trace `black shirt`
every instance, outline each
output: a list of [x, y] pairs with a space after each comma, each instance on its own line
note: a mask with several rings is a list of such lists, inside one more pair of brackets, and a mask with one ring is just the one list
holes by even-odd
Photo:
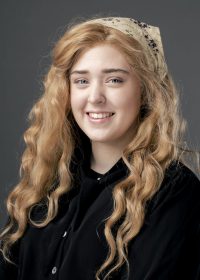
[[[13, 260], [17, 263], [17, 267], [7, 264], [2, 257], [0, 267], [0, 279], [11, 280], [48, 280], [52, 279], [65, 280], [94, 280], [96, 271], [105, 260], [108, 252], [108, 246], [103, 232], [105, 219], [113, 212], [112, 190], [117, 183], [128, 175], [128, 170], [121, 158], [106, 174], [102, 175], [92, 170], [86, 165], [82, 165], [80, 171], [80, 183], [75, 185], [69, 193], [62, 196], [59, 201], [59, 213], [46, 227], [37, 228], [29, 224], [23, 236], [12, 249]], [[200, 193], [200, 182], [194, 173], [181, 163], [173, 162], [166, 171], [164, 179], [159, 190], [147, 205], [147, 211], [144, 224], [139, 233], [129, 244], [129, 253], [128, 258], [130, 266], [130, 273], [127, 277], [125, 266], [111, 279], [142, 280], [200, 280], [200, 205], [199, 201]], [[46, 213], [46, 206], [38, 206], [33, 209], [31, 217], [35, 220], [40, 220]]]

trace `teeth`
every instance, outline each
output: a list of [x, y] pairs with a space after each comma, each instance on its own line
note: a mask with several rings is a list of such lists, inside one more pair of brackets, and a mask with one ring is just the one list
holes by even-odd
[[89, 113], [89, 116], [96, 119], [101, 119], [112, 116], [113, 113]]

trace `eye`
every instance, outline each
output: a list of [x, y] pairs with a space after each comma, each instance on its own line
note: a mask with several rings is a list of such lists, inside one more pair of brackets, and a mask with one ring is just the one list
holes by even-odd
[[87, 84], [87, 80], [83, 79], [79, 79], [74, 81], [75, 84], [79, 84], [82, 85]]
[[123, 80], [121, 79], [115, 78], [113, 78], [108, 81], [108, 82], [112, 81], [110, 82], [114, 84], [120, 83], [123, 83]]

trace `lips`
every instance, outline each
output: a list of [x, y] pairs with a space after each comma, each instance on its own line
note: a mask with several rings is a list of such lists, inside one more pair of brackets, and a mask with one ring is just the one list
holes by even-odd
[[88, 114], [90, 118], [97, 119], [102, 119], [107, 118], [115, 114], [111, 112], [98, 112], [100, 113], [93, 112], [89, 112], [86, 114]]

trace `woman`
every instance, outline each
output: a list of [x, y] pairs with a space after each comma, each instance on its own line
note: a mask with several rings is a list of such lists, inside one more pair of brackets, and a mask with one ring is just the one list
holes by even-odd
[[23, 135], [27, 146], [22, 158], [20, 182], [9, 195], [7, 202], [9, 220], [1, 236], [1, 279], [41, 279], [71, 279], [75, 280], [88, 279], [126, 279], [143, 280], [200, 279], [199, 260], [199, 210], [200, 183], [197, 176], [184, 164], [182, 142], [183, 123], [179, 114], [178, 95], [165, 63], [159, 29], [133, 19], [125, 18], [99, 18], [86, 21], [70, 27], [56, 45], [53, 52], [53, 61], [44, 83], [45, 93], [34, 106], [30, 114], [31, 126]]

